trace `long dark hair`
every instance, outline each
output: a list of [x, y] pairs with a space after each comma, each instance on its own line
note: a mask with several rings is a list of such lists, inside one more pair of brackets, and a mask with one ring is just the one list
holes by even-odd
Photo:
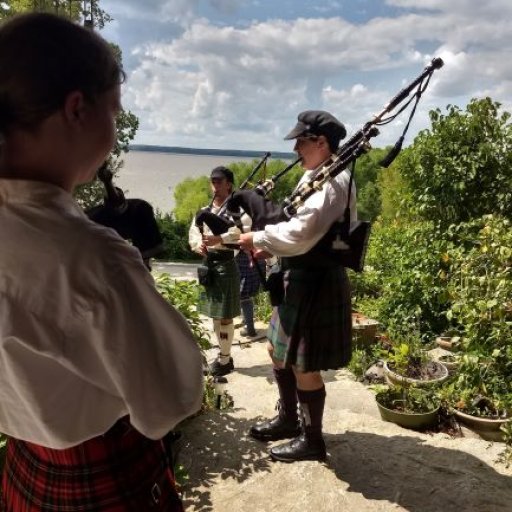
[[45, 13], [31, 13], [15, 17], [0, 24], [0, 134], [7, 134], [12, 127], [30, 130], [38, 126], [43, 120], [63, 106], [65, 99], [70, 92], [80, 90], [88, 101], [93, 102], [103, 93], [124, 80], [125, 75], [112, 49], [105, 40], [95, 33], [59, 16]]

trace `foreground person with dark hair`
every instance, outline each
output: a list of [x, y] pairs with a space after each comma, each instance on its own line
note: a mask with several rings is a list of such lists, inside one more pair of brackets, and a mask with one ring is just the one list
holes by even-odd
[[[240, 245], [244, 250], [258, 249], [264, 257], [269, 253], [281, 257], [281, 266], [283, 271], [282, 302], [274, 309], [269, 330], [269, 351], [274, 367], [274, 374], [279, 390], [279, 414], [274, 418], [252, 427], [250, 431], [251, 436], [261, 441], [292, 440], [269, 450], [273, 460], [289, 462], [301, 460], [323, 460], [326, 456], [326, 449], [322, 433], [322, 423], [326, 393], [321, 370], [335, 369], [345, 366], [351, 359], [351, 310], [349, 281], [345, 269], [338, 260], [329, 256], [332, 244], [331, 225], [342, 220], [348, 197], [349, 175], [345, 170], [305, 201], [304, 205], [298, 208], [296, 216], [287, 221], [267, 225], [263, 230], [240, 234]], [[340, 141], [346, 134], [343, 124], [326, 111], [306, 111], [299, 114], [297, 124], [285, 139], [295, 139], [295, 150], [301, 158], [305, 172], [300, 183], [312, 178], [337, 149]], [[356, 213], [354, 188], [349, 202], [351, 211]], [[297, 401], [302, 412], [302, 423], [298, 418]]]
[[0, 431], [9, 436], [2, 482], [4, 509], [8, 512], [109, 512], [182, 511], [182, 503], [176, 491], [168, 449], [163, 438], [178, 422], [200, 409], [202, 394], [202, 357], [185, 318], [160, 297], [138, 251], [112, 231], [89, 220], [70, 194], [77, 185], [91, 180], [115, 143], [115, 120], [120, 108], [120, 85], [124, 76], [108, 44], [96, 34], [66, 20], [47, 14], [31, 14], [13, 18], [0, 26], [0, 280]]

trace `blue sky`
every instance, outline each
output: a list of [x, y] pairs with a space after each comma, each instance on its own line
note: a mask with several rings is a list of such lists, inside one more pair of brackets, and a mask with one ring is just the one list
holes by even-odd
[[[464, 108], [471, 98], [488, 96], [502, 103], [505, 110], [512, 111], [512, 0], [314, 0], [103, 0], [101, 6], [115, 18], [103, 31], [103, 36], [121, 46], [128, 78], [123, 88], [123, 104], [141, 119], [135, 143], [186, 147], [288, 151], [292, 144], [281, 139], [294, 126], [298, 112], [310, 109], [328, 110], [346, 124], [350, 134], [375, 115], [406, 84], [416, 77], [434, 56], [442, 57], [446, 65], [436, 73], [420, 104], [406, 141], [410, 144], [419, 130], [429, 126], [428, 110], [454, 104]], [[383, 128], [372, 144], [377, 147], [394, 143], [408, 118], [403, 113], [397, 120]]]

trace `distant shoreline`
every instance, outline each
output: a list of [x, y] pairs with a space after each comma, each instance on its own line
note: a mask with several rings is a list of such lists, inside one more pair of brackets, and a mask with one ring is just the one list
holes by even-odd
[[[129, 149], [135, 151], [179, 154], [194, 155], [225, 156], [251, 158], [261, 158], [265, 155], [264, 151], [239, 150], [217, 149], [191, 148], [177, 147], [136, 144], [129, 146]], [[271, 152], [272, 157], [274, 158], [290, 160], [296, 157], [295, 153], [279, 152]]]

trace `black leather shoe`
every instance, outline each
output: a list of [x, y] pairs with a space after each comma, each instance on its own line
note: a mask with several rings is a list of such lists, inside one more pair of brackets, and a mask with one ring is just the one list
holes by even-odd
[[326, 449], [324, 440], [320, 439], [313, 442], [308, 440], [304, 434], [301, 435], [287, 443], [275, 447], [270, 450], [270, 455], [273, 460], [285, 462], [290, 462], [306, 460], [314, 460], [323, 461], [326, 457]]
[[232, 356], [230, 357], [229, 362], [224, 364], [221, 364], [219, 359], [215, 359], [215, 360], [209, 367], [209, 372], [211, 376], [215, 377], [222, 376], [226, 375], [230, 373], [234, 370], [234, 365]]
[[273, 441], [291, 438], [295, 437], [300, 434], [301, 430], [299, 421], [290, 421], [278, 415], [270, 420], [252, 426], [250, 430], [250, 435], [254, 438], [263, 441]]

